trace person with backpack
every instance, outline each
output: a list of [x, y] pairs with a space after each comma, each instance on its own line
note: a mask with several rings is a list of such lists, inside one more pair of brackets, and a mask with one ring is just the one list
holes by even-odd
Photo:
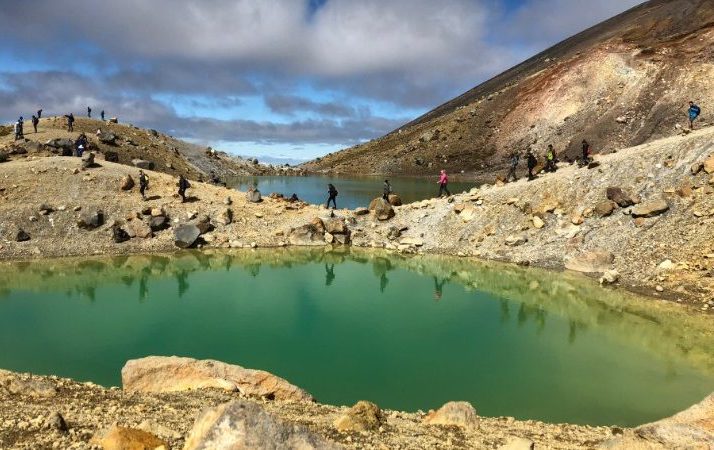
[[556, 172], [557, 168], [556, 163], [556, 156], [555, 151], [552, 144], [549, 144], [546, 154], [546, 163], [545, 172]]
[[440, 174], [439, 179], [437, 183], [439, 184], [439, 192], [438, 197], [442, 197], [443, 193], [446, 192], [447, 196], [451, 196], [451, 194], [449, 190], [448, 189], [448, 176], [445, 170], [443, 168], [440, 172]]
[[142, 196], [143, 199], [146, 200], [145, 192], [148, 188], [149, 183], [149, 179], [144, 172], [140, 168], [139, 173], [139, 182], [140, 192]]
[[82, 132], [79, 137], [77, 139], [75, 143], [76, 149], [76, 155], [77, 157], [81, 157], [88, 146], [88, 141], [86, 135]]
[[582, 165], [585, 166], [589, 165], [591, 158], [590, 159], [591, 149], [590, 145], [586, 140], [582, 140]]
[[87, 109], [88, 118], [91, 118], [91, 114], [92, 110], [91, 107], [88, 106]]
[[105, 119], [105, 111], [103, 110], [101, 110], [100, 115], [102, 121], [106, 120]]
[[42, 115], [42, 111], [44, 110], [40, 109], [37, 112], [37, 118], [40, 119]]
[[331, 184], [328, 184], [328, 198], [326, 206], [328, 209], [331, 201], [333, 202], [334, 209], [337, 209], [336, 204], [336, 198], [338, 194], [338, 192], [333, 184], [329, 183]]
[[23, 127], [24, 118], [21, 116], [15, 124], [14, 127], [15, 140], [19, 140], [24, 138]]
[[690, 129], [694, 130], [693, 129], [694, 125], [694, 121], [700, 116], [701, 112], [701, 108], [692, 101], [689, 102], [688, 116], [689, 114]]
[[530, 181], [536, 178], [533, 172], [538, 162], [536, 157], [533, 153], [531, 149], [528, 149], [526, 154], [527, 158], [528, 176], [528, 180]]
[[70, 113], [64, 116], [67, 120], [67, 131], [69, 132], [73, 132], [73, 124], [75, 120], [73, 113]]
[[517, 152], [513, 152], [510, 157], [510, 166], [509, 171], [506, 178], [506, 182], [509, 182], [512, 178], [514, 182], [519, 180], [516, 173], [517, 168], [520, 158], [520, 154]]
[[38, 132], [37, 127], [39, 123], [39, 119], [37, 116], [33, 115], [31, 121], [32, 119], [32, 123], [34, 130], [35, 134]]
[[191, 187], [189, 181], [182, 175], [179, 176], [178, 187], [178, 193], [181, 197], [182, 199], [182, 203], [186, 203], [186, 190]]
[[384, 179], [383, 192], [383, 199], [388, 201], [389, 200], [389, 196], [392, 192], [392, 188], [391, 185], [388, 180]]

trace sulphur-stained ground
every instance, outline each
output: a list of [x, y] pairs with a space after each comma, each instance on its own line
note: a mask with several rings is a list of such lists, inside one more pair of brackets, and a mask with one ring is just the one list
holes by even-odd
[[[196, 418], [203, 410], [239, 398], [239, 395], [217, 390], [205, 390], [166, 394], [127, 393], [118, 388], [105, 388], [89, 383], [81, 383], [61, 378], [36, 376], [0, 371], [0, 449], [102, 449], [91, 442], [93, 436], [114, 424], [129, 428], [146, 430], [167, 442], [172, 449], [181, 449]], [[311, 403], [248, 400], [260, 404], [269, 413], [287, 422], [304, 426], [322, 437], [348, 448], [387, 449], [442, 449], [459, 448], [496, 449], [515, 437], [529, 439], [538, 448], [561, 449], [593, 448], [605, 440], [624, 431], [618, 428], [547, 424], [533, 421], [519, 421], [512, 418], [479, 418], [478, 429], [468, 431], [456, 426], [427, 426], [422, 423], [426, 413], [385, 411], [386, 423], [380, 430], [367, 432], [338, 432], [332, 423], [348, 408]], [[61, 415], [67, 426], [66, 432], [57, 427], [56, 413]]]

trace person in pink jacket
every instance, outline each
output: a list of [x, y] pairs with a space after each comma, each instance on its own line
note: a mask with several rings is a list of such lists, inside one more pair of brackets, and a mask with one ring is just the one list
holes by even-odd
[[451, 194], [448, 189], [448, 177], [446, 171], [442, 169], [440, 173], [439, 182], [438, 180], [439, 188], [439, 197], [441, 197], [442, 196], [445, 191], [447, 195], [448, 196], [452, 195]]

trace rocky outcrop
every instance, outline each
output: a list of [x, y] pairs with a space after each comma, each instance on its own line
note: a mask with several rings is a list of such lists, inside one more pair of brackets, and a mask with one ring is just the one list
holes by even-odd
[[653, 450], [678, 449], [707, 449], [714, 448], [714, 393], [699, 403], [671, 417], [649, 424], [644, 425], [628, 431], [621, 436], [605, 443], [598, 448], [610, 450], [642, 449]]
[[213, 388], [239, 392], [247, 396], [263, 398], [271, 400], [312, 401], [312, 396], [303, 390], [281, 378], [264, 371], [249, 369], [212, 360], [196, 360], [191, 358], [150, 356], [145, 358], [127, 361], [121, 372], [123, 389], [133, 392], [174, 392], [194, 389]]
[[287, 423], [267, 413], [258, 405], [243, 401], [233, 401], [205, 411], [196, 421], [187, 439], [184, 450], [227, 450], [250, 449], [267, 449], [336, 450], [341, 447], [331, 443], [302, 427]]

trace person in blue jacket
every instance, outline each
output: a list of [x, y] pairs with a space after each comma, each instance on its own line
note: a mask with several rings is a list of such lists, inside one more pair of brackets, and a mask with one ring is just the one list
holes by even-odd
[[689, 115], [690, 129], [693, 129], [693, 125], [695, 120], [700, 116], [701, 112], [701, 108], [692, 101], [690, 101], [689, 104], [689, 108], [688, 113]]

